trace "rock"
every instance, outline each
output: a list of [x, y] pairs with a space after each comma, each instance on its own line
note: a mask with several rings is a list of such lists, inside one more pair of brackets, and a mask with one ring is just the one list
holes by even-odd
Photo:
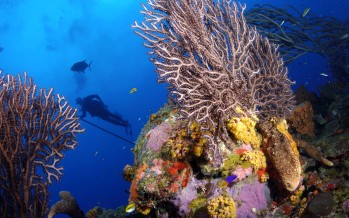
[[312, 200], [308, 205], [306, 210], [306, 214], [305, 217], [315, 217], [326, 216], [330, 215], [333, 209], [335, 203], [331, 192], [322, 192], [315, 196]]

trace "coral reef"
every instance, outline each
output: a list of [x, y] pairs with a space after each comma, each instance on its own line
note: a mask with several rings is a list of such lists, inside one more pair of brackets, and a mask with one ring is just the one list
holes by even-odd
[[[310, 204], [320, 192], [333, 191], [339, 184], [332, 180], [317, 189], [304, 183], [308, 181], [304, 168], [313, 166], [314, 160], [302, 155], [307, 151], [314, 158], [330, 166], [331, 161], [312, 148], [320, 146], [313, 141], [298, 151], [297, 142], [302, 142], [296, 136], [309, 134], [308, 140], [315, 140], [316, 132], [312, 126], [301, 127], [313, 118], [310, 106], [295, 110], [302, 114], [301, 119], [292, 119], [292, 128], [301, 134], [290, 135], [285, 117], [294, 107], [294, 99], [290, 87], [292, 83], [287, 77], [287, 71], [274, 45], [260, 35], [255, 28], [247, 26], [243, 13], [245, 6], [238, 7], [234, 2], [225, 0], [216, 2], [201, 0], [192, 1], [186, 0], [167, 1], [163, 0], [149, 0], [142, 12], [145, 16], [145, 21], [134, 25], [138, 35], [145, 39], [160, 82], [168, 83], [169, 94], [174, 103], [164, 107], [157, 113], [152, 115], [139, 136], [134, 149], [135, 163], [124, 170], [125, 179], [130, 180], [132, 176], [128, 209], [135, 208], [129, 215], [136, 215], [172, 217], [216, 217], [220, 216], [239, 217], [281, 217], [295, 214], [299, 216], [309, 210]], [[326, 214], [335, 210], [329, 209]]]
[[148, 208], [152, 208], [155, 204], [161, 201], [168, 199], [172, 197], [179, 191], [183, 188], [187, 186], [189, 179], [191, 175], [191, 170], [188, 165], [184, 162], [177, 161], [173, 162], [156, 158], [149, 164], [145, 163], [139, 166], [137, 170], [135, 178], [133, 179], [130, 191], [130, 201], [136, 204], [138, 210], [146, 214], [146, 210], [148, 213]]
[[209, 144], [206, 155], [212, 162], [221, 161], [219, 143], [229, 139], [225, 123], [233, 117], [240, 117], [244, 114], [251, 118], [258, 113], [258, 118], [267, 120], [272, 117], [283, 117], [290, 112], [294, 103], [294, 99], [291, 88], [292, 83], [287, 77], [288, 72], [274, 45], [252, 28], [247, 25], [243, 13], [245, 7], [241, 7], [242, 13], [234, 2], [225, 0], [218, 4], [204, 0], [199, 0], [192, 3], [186, 0], [167, 1], [163, 0], [148, 1], [149, 9], [145, 5], [142, 12], [147, 19], [139, 25], [137, 21], [133, 27], [137, 29], [136, 33], [146, 40], [147, 47], [151, 49], [150, 53], [151, 59], [155, 65], [159, 78], [159, 82], [168, 82], [170, 94], [178, 105], [180, 116], [187, 119], [190, 126], [194, 121], [199, 123]]
[[33, 217], [37, 218], [46, 216], [48, 204], [48, 186], [55, 181], [59, 181], [62, 176], [63, 167], [57, 164], [63, 159], [64, 150], [74, 149], [77, 144], [76, 138], [76, 134], [83, 132], [76, 116], [77, 110], [70, 107], [64, 97], [52, 94], [52, 89], [47, 90], [41, 89], [37, 93], [37, 87], [26, 73], [22, 76], [1, 75], [0, 71], [0, 98], [1, 102], [0, 113], [0, 191], [1, 195], [0, 214], [10, 214], [14, 217]]

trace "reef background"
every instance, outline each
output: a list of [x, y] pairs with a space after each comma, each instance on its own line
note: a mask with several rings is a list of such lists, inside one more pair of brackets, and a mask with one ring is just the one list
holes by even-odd
[[[133, 127], [133, 140], [135, 140], [151, 114], [156, 112], [167, 100], [165, 86], [156, 83], [156, 76], [154, 68], [146, 54], [147, 50], [142, 46], [143, 40], [136, 36], [130, 26], [136, 20], [142, 20], [139, 12], [141, 8], [140, 3], [145, 1], [91, 1], [87, 3], [75, 0], [42, 2], [42, 1], [16, 0], [18, 1], [0, 1], [0, 47], [4, 48], [0, 53], [0, 68], [5, 73], [17, 74], [26, 71], [40, 87], [53, 87], [56, 93], [64, 95], [73, 106], [76, 97], [96, 93], [100, 95], [112, 111], [118, 111], [126, 119], [130, 121]], [[129, 190], [129, 184], [121, 178], [122, 169], [127, 164], [132, 164], [134, 156], [130, 150], [132, 146], [88, 125], [83, 123], [86, 133], [78, 137], [79, 145], [76, 150], [67, 152], [66, 156], [62, 164], [64, 168], [64, 175], [60, 183], [51, 186], [51, 204], [59, 200], [58, 192], [62, 190], [69, 190], [78, 201], [81, 209], [86, 212], [91, 208], [97, 205], [107, 208], [115, 208], [120, 205], [127, 204], [128, 194], [124, 190]], [[317, 87], [332, 80], [331, 73], [327, 72], [326, 61], [317, 55], [307, 54], [289, 65], [289, 77], [297, 83], [293, 88], [304, 85], [311, 91], [317, 91]], [[327, 1], [299, 1], [280, 2], [282, 1], [245, 1], [248, 10], [255, 4], [272, 4], [279, 7], [290, 4], [302, 11], [306, 8], [319, 15], [333, 16], [341, 20], [348, 19], [347, 13], [349, 5], [349, 0]], [[86, 70], [85, 74], [80, 74], [70, 71], [71, 64], [85, 59], [88, 63], [92, 60], [91, 71]], [[115, 127], [90, 116], [88, 120], [100, 125], [113, 132], [127, 138], [123, 128]], [[134, 87], [139, 90], [130, 96], [129, 91]], [[328, 78], [319, 74], [326, 73]]]

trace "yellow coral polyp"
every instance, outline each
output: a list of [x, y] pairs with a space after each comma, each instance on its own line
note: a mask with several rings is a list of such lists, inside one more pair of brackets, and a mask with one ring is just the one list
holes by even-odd
[[197, 145], [195, 145], [193, 151], [193, 152], [195, 156], [200, 157], [202, 155], [203, 151], [203, 146]]
[[264, 173], [260, 176], [259, 181], [262, 183], [266, 182], [269, 178], [269, 175], [266, 173]]
[[204, 147], [207, 143], [207, 140], [202, 138], [200, 138], [199, 142], [194, 145], [194, 147], [193, 152], [195, 156], [200, 157], [202, 155], [204, 148]]
[[192, 139], [195, 139], [193, 140], [200, 138], [201, 136], [200, 128], [201, 128], [199, 124], [197, 122], [193, 122], [190, 126], [189, 128], [191, 133], [191, 135], [190, 135]]
[[257, 172], [259, 168], [260, 169], [268, 167], [267, 166], [266, 162], [266, 158], [264, 154], [261, 150], [254, 150], [250, 151], [245, 151], [241, 157], [241, 160], [246, 160], [250, 162], [255, 172]]
[[247, 144], [251, 144], [254, 149], [255, 147], [255, 149], [259, 148], [262, 140], [261, 135], [257, 132], [255, 127], [256, 125], [256, 121], [248, 117], [242, 117], [240, 118], [236, 117], [232, 117], [228, 122], [227, 126], [228, 130], [232, 133], [235, 138], [235, 139], [240, 140]]
[[236, 216], [236, 208], [234, 200], [231, 197], [227, 196], [219, 196], [210, 200], [207, 206], [208, 212], [211, 218], [212, 217], [224, 217], [235, 218]]
[[184, 158], [189, 151], [188, 145], [187, 147], [185, 144], [181, 143], [176, 143], [172, 140], [170, 140], [169, 143], [171, 146], [171, 154], [172, 158], [180, 159]]
[[293, 193], [294, 194], [289, 197], [292, 205], [297, 205], [300, 201], [301, 197], [303, 193], [303, 189], [301, 188], [299, 189]]
[[151, 211], [151, 208], [150, 207], [140, 206], [136, 206], [136, 210], [140, 213], [144, 215], [148, 215]]
[[287, 123], [285, 119], [281, 120], [281, 121], [277, 123], [276, 127], [279, 132], [286, 136], [286, 137], [289, 141], [291, 145], [292, 149], [297, 157], [299, 158], [299, 153], [298, 151], [296, 142], [294, 141], [291, 135], [288, 131], [288, 127]]

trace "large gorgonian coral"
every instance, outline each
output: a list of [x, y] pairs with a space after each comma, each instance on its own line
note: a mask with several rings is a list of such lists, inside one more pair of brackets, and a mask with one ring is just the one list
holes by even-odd
[[63, 152], [68, 149], [74, 149], [77, 143], [76, 139], [76, 133], [83, 133], [76, 115], [77, 110], [70, 107], [64, 97], [52, 95], [52, 89], [48, 90], [40, 89], [38, 94], [36, 86], [26, 74], [22, 77], [20, 76], [2, 75], [0, 70], [0, 176], [0, 216], [25, 218], [32, 217], [38, 218], [47, 216], [48, 198], [48, 185], [54, 181], [58, 181], [62, 175], [63, 166], [58, 166], [59, 161], [64, 157]]
[[247, 115], [257, 114], [259, 119], [266, 119], [274, 116], [282, 117], [289, 112], [293, 105], [293, 95], [290, 87], [292, 83], [287, 77], [287, 70], [277, 52], [276, 47], [254, 29], [247, 25], [243, 13], [245, 7], [241, 5], [242, 13], [233, 1], [189, 0], [148, 0], [151, 9], [144, 6], [145, 21], [140, 24], [136, 22], [133, 27], [138, 29], [137, 33], [147, 41], [146, 47], [150, 48], [151, 59], [155, 65], [160, 82], [168, 83], [171, 96], [178, 102], [182, 117], [190, 119], [189, 125], [196, 120], [203, 128], [208, 129], [213, 133], [218, 133], [221, 139], [227, 138], [226, 121], [233, 117], [242, 115], [236, 110], [241, 108]]

